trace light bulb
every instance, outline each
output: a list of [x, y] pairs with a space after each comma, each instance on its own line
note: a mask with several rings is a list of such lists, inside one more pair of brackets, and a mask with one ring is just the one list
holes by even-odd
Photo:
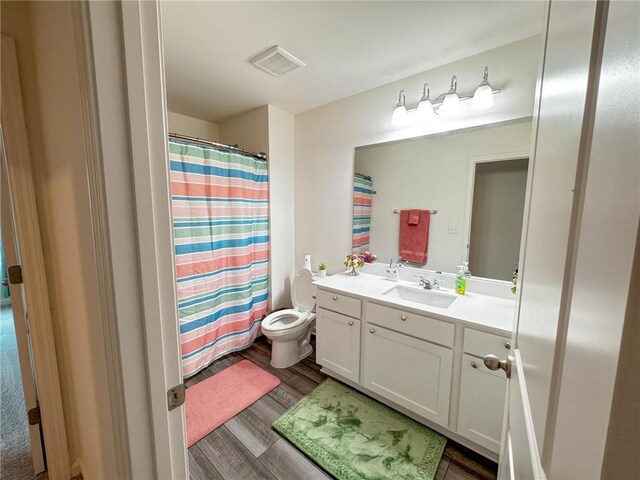
[[455, 75], [452, 77], [451, 86], [449, 91], [445, 96], [441, 106], [438, 111], [439, 115], [448, 116], [456, 114], [459, 110], [459, 104], [460, 100], [457, 94], [457, 78]]
[[491, 86], [488, 81], [488, 67], [485, 67], [484, 75], [483, 79], [477, 88], [474, 94], [470, 108], [475, 110], [479, 110], [489, 108], [494, 105], [493, 90]]
[[474, 94], [470, 108], [475, 110], [479, 110], [489, 108], [494, 105], [493, 93], [492, 88], [488, 85], [482, 85], [477, 88]]
[[455, 115], [459, 110], [459, 96], [455, 93], [450, 93], [445, 96], [442, 105], [439, 110], [438, 113], [445, 116]]
[[408, 113], [404, 105], [399, 105], [394, 109], [391, 122], [391, 125], [395, 126], [399, 126], [404, 125], [407, 121]]
[[427, 120], [434, 116], [434, 111], [433, 106], [429, 99], [429, 86], [426, 82], [423, 87], [423, 95], [417, 107], [417, 113], [418, 117], [422, 120]]
[[391, 125], [395, 126], [399, 126], [407, 123], [408, 112], [407, 112], [405, 104], [405, 95], [403, 90], [401, 90], [398, 98], [398, 102], [393, 112], [391, 121]]
[[434, 112], [432, 103], [427, 99], [421, 100], [417, 107], [417, 113], [418, 117], [422, 120], [426, 120], [431, 118], [434, 116]]

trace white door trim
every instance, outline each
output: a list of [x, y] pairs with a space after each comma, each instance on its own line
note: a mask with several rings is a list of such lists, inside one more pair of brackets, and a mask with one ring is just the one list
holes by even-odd
[[100, 321], [103, 326], [107, 376], [108, 376], [110, 413], [115, 442], [116, 470], [120, 479], [132, 479], [130, 448], [128, 435], [123, 370], [120, 352], [121, 344], [119, 337], [117, 310], [111, 249], [104, 170], [96, 80], [92, 67], [94, 59], [88, 3], [78, 2], [72, 4], [73, 22], [81, 100], [83, 113], [85, 151], [87, 162], [87, 179], [91, 208], [92, 227], [100, 301]]
[[[22, 389], [24, 394], [25, 410], [24, 414], [27, 415], [30, 410], [37, 407], [37, 394], [33, 368], [31, 360], [29, 335], [27, 326], [28, 322], [28, 313], [25, 308], [24, 290], [21, 284], [16, 285], [9, 282], [8, 287], [11, 294], [7, 306], [12, 309], [20, 372], [22, 380]], [[14, 226], [9, 189], [6, 178], [6, 173], [3, 160], [0, 164], [0, 194], [2, 245], [0, 245], [4, 252], [7, 265], [20, 265], [20, 255], [15, 240]], [[31, 455], [35, 474], [45, 471], [44, 454], [40, 424], [28, 425], [31, 444]], [[0, 143], [0, 152], [4, 158], [4, 148]]]
[[2, 35], [2, 103], [1, 110], [6, 158], [6, 170], [14, 216], [15, 232], [22, 264], [26, 302], [29, 313], [29, 325], [36, 382], [40, 405], [49, 479], [54, 480], [68, 480], [70, 476], [69, 456], [57, 362], [47, 285], [31, 167], [18, 71], [15, 43], [12, 38]]
[[158, 478], [188, 478], [184, 406], [167, 412], [167, 390], [182, 382], [175, 269], [168, 162], [168, 135], [160, 11], [160, 4], [156, 2], [122, 2], [124, 44], [133, 166], [140, 260], [140, 269], [143, 297], [150, 394], [150, 403], [154, 434], [157, 471]]

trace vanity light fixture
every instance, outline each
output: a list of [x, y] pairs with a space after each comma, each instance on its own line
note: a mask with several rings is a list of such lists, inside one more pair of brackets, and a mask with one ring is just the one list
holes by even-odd
[[488, 68], [489, 67], [485, 66], [483, 79], [477, 88], [474, 94], [470, 108], [476, 110], [484, 109], [489, 108], [494, 105], [493, 90], [491, 86], [488, 81]]
[[399, 92], [398, 101], [392, 115], [391, 125], [398, 126], [429, 120], [435, 117], [434, 113], [446, 117], [453, 116], [460, 112], [460, 103], [467, 100], [472, 100], [470, 108], [474, 110], [488, 109], [494, 105], [494, 94], [500, 93], [502, 89], [494, 89], [488, 82], [488, 67], [485, 65], [483, 78], [473, 94], [460, 95], [457, 90], [457, 75], [452, 75], [450, 89], [445, 93], [439, 95], [431, 102], [430, 97], [430, 88], [428, 83], [424, 83], [422, 97], [415, 108], [407, 109], [404, 89]]
[[391, 123], [392, 125], [397, 126], [405, 124], [407, 120], [408, 113], [406, 109], [406, 100], [404, 90], [401, 90], [399, 93], [398, 102], [393, 112]]
[[430, 95], [430, 88], [428, 83], [423, 84], [423, 94], [421, 99], [417, 106], [417, 114], [421, 119], [426, 120], [435, 115], [434, 109], [429, 97]]

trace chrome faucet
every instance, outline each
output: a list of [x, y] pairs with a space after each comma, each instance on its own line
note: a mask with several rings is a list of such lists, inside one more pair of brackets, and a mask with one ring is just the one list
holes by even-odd
[[399, 282], [398, 269], [403, 267], [409, 262], [407, 261], [402, 262], [399, 257], [394, 266], [394, 260], [395, 259], [391, 258], [389, 265], [386, 269], [386, 280], [392, 281]]
[[423, 288], [429, 290], [439, 290], [441, 285], [440, 280], [436, 278], [431, 281], [425, 279], [422, 275], [418, 275], [415, 277], [419, 278], [419, 285]]

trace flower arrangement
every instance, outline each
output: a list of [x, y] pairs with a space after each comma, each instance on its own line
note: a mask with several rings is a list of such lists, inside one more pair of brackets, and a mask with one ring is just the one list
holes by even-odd
[[359, 255], [353, 254], [349, 254], [345, 257], [344, 264], [349, 270], [348, 274], [353, 276], [358, 275], [357, 268], [364, 266], [364, 261]]
[[369, 251], [365, 251], [361, 256], [362, 260], [366, 263], [373, 263], [377, 260], [377, 256], [371, 252]]
[[349, 269], [348, 274], [353, 276], [358, 275], [357, 268], [364, 266], [365, 263], [371, 263], [375, 262], [377, 258], [376, 255], [368, 251], [361, 254], [350, 254], [345, 257], [344, 265]]

